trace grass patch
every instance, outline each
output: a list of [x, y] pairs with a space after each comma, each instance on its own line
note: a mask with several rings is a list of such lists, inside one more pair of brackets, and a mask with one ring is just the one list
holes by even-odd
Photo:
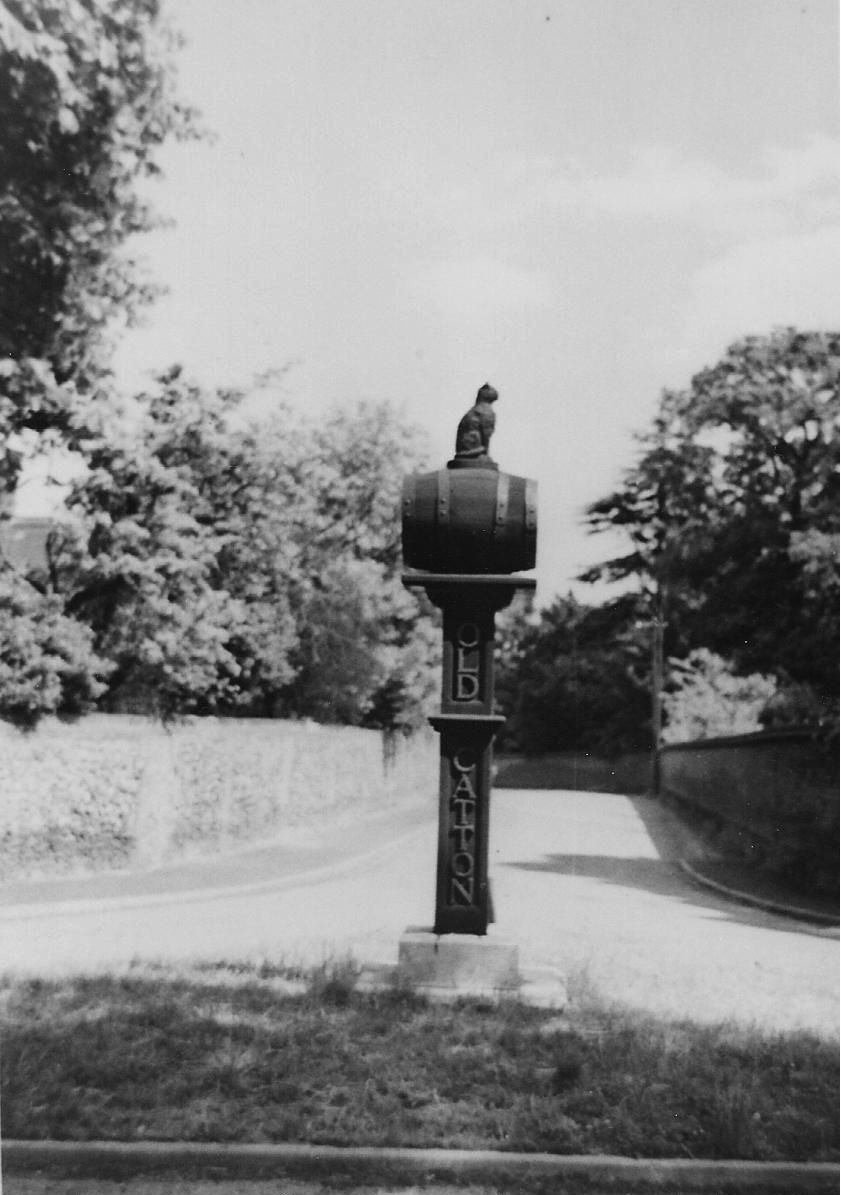
[[464, 1000], [452, 1005], [432, 1004], [407, 991], [357, 993], [352, 961], [306, 970], [276, 966], [222, 965], [187, 971], [137, 966], [120, 976], [4, 981], [0, 986], [3, 1014], [2, 1119], [7, 1138], [284, 1142], [501, 1149], [655, 1157], [738, 1158], [765, 1160], [838, 1160], [838, 1047], [807, 1034], [766, 1035], [737, 1028], [655, 1020], [581, 995], [565, 1017], [519, 1004]]

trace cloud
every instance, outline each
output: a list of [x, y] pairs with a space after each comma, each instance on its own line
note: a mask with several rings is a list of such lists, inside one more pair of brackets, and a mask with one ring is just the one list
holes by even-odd
[[685, 299], [677, 314], [676, 326], [664, 333], [658, 354], [668, 372], [668, 385], [683, 385], [697, 369], [715, 361], [729, 344], [749, 334], [765, 334], [777, 326], [795, 326], [806, 329], [831, 330], [839, 328], [839, 295], [838, 282], [839, 234], [836, 226], [826, 226], [814, 231], [744, 242], [700, 267], [691, 277]]
[[836, 270], [827, 265], [838, 261], [839, 245], [838, 230], [832, 226], [814, 232], [743, 244], [728, 255], [708, 263], [697, 272], [692, 283], [691, 305], [694, 310], [716, 310], [719, 320], [728, 321], [735, 316], [741, 324], [795, 323], [805, 326], [834, 327], [838, 320], [838, 290]]
[[443, 226], [470, 233], [493, 232], [528, 221], [547, 209], [573, 209], [587, 201], [582, 167], [571, 157], [560, 162], [551, 155], [510, 153], [484, 163], [481, 171], [455, 181], [449, 178], [428, 190], [425, 206], [430, 217]]
[[630, 167], [621, 174], [588, 179], [583, 186], [593, 209], [608, 216], [682, 222], [741, 235], [764, 235], [789, 228], [795, 221], [798, 225], [821, 223], [837, 211], [838, 171], [838, 147], [829, 137], [815, 135], [798, 148], [769, 147], [764, 153], [762, 168], [751, 173], [729, 173], [710, 161], [685, 157], [677, 151], [662, 147], [640, 149]]
[[435, 188], [428, 195], [429, 211], [442, 223], [456, 228], [488, 231], [514, 225], [542, 214], [573, 215], [578, 219], [606, 218], [624, 221], [667, 221], [736, 235], [766, 237], [783, 233], [795, 227], [815, 227], [836, 218], [838, 203], [838, 145], [832, 138], [816, 133], [796, 147], [767, 146], [755, 170], [729, 171], [709, 159], [687, 156], [681, 150], [661, 145], [636, 147], [624, 169], [611, 173], [596, 173], [580, 160], [571, 158], [560, 161], [546, 155], [504, 155], [488, 168], [480, 184], [471, 178]]
[[554, 289], [544, 272], [513, 265], [486, 253], [473, 256], [446, 260], [417, 270], [412, 285], [414, 291], [437, 306], [445, 316], [465, 320], [481, 320], [505, 311], [548, 306], [554, 299]]

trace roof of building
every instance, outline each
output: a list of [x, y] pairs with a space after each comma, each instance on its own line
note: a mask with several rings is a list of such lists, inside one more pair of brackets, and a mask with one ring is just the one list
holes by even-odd
[[41, 517], [20, 517], [0, 521], [0, 552], [12, 567], [24, 574], [37, 570], [43, 570], [48, 567], [47, 540], [50, 531], [56, 524], [56, 519]]

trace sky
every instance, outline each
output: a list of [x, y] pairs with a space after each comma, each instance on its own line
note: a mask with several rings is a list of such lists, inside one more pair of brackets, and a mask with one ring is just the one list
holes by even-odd
[[199, 108], [214, 140], [170, 146], [161, 157], [165, 177], [150, 192], [159, 211], [175, 222], [136, 247], [167, 291], [117, 353], [117, 375], [127, 387], [141, 387], [152, 372], [176, 361], [206, 385], [244, 383], [266, 368], [289, 366], [280, 385], [286, 400], [315, 414], [333, 405], [388, 399], [429, 433], [435, 467], [451, 457], [456, 424], [486, 380], [500, 391], [492, 454], [507, 472], [537, 478], [539, 490], [538, 597], [544, 603], [572, 588], [584, 601], [597, 593], [574, 582], [581, 569], [620, 550], [622, 542], [586, 535], [585, 505], [609, 493], [636, 454], [633, 433], [648, 426], [663, 387], [683, 387], [737, 339], [784, 325], [838, 329], [838, 8], [836, 0], [242, 0], [168, 0], [168, 10], [187, 40], [179, 56], [180, 94]]

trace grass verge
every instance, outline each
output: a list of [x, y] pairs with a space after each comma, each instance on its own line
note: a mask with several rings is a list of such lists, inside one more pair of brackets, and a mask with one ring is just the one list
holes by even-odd
[[354, 965], [341, 962], [305, 972], [266, 965], [218, 966], [182, 971], [145, 965], [119, 975], [55, 980], [7, 979], [0, 983], [3, 1028], [2, 1119], [7, 1138], [282, 1142], [494, 1149], [635, 1156], [807, 1161], [837, 1161], [839, 1110], [837, 1045], [807, 1034], [767, 1035], [734, 1027], [661, 1021], [580, 995], [564, 1017], [520, 1004], [466, 999], [452, 1005], [433, 1004], [407, 991], [356, 992]]

